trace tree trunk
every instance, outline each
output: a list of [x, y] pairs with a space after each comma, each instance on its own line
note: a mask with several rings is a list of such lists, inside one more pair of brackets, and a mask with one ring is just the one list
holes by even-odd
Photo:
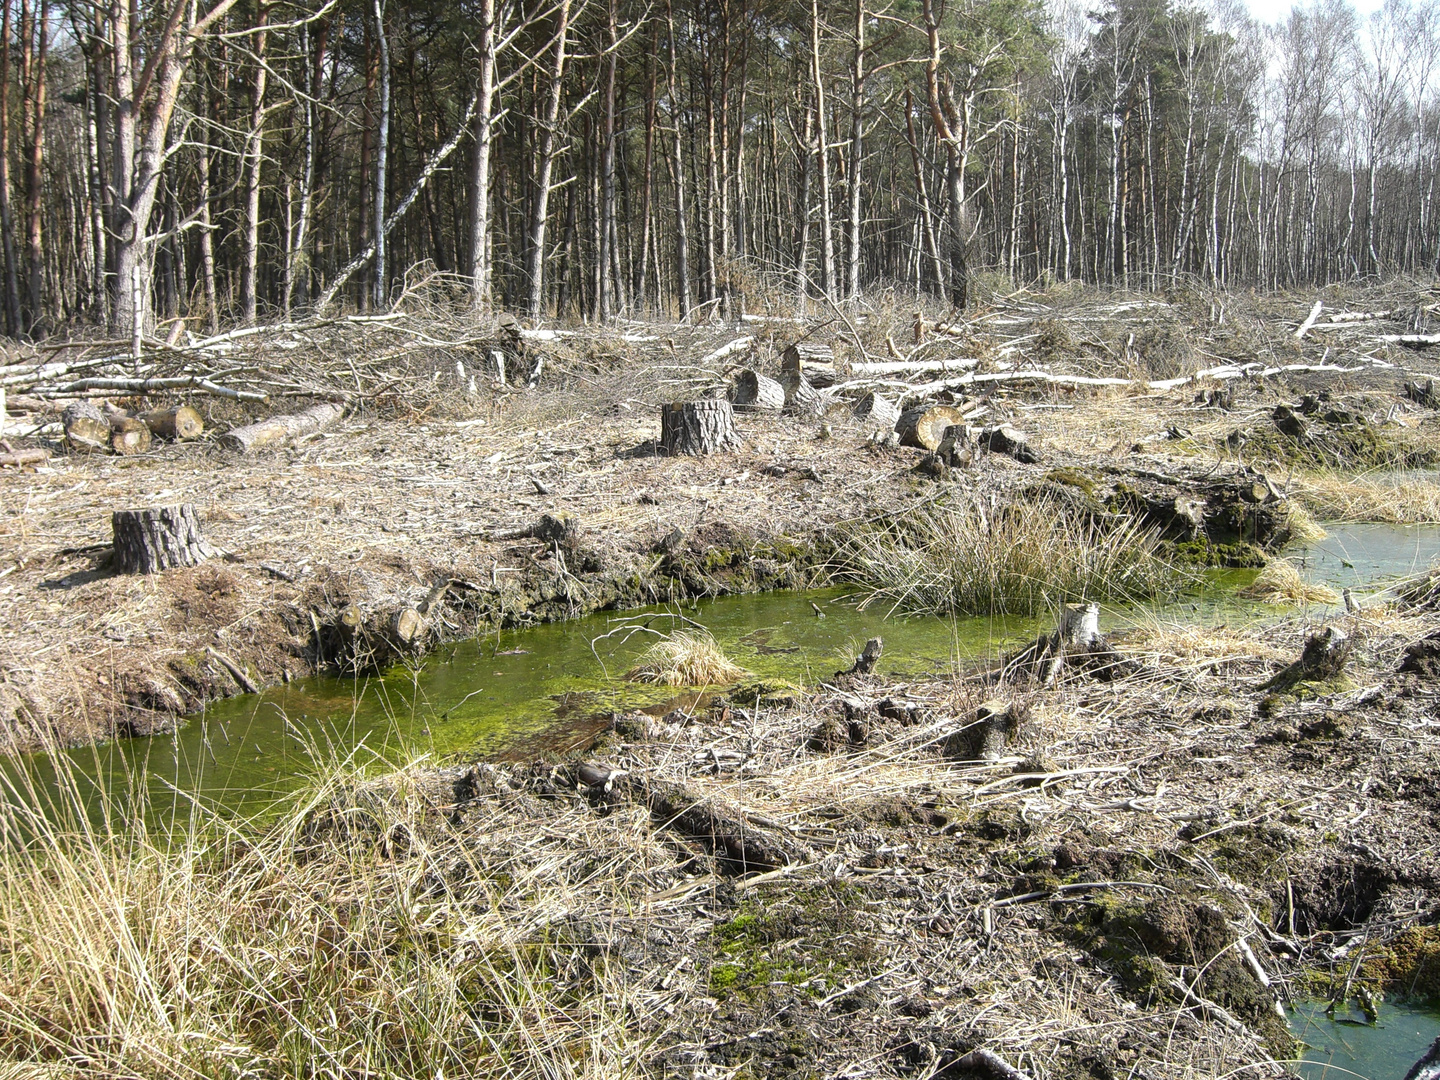
[[12, 0], [0, 0], [4, 12], [0, 17], [0, 241], [3, 245], [3, 306], [5, 331], [8, 336], [15, 336], [19, 330], [19, 298], [11, 198], [11, 184], [9, 164], [9, 136], [10, 118], [9, 103], [12, 15]]
[[112, 516], [114, 543], [114, 565], [120, 572], [149, 574], [173, 568], [197, 566], [220, 553], [204, 540], [193, 504], [116, 512]]
[[539, 318], [543, 311], [544, 295], [545, 240], [549, 198], [555, 157], [556, 140], [567, 55], [566, 51], [569, 26], [570, 0], [559, 0], [553, 66], [551, 71], [546, 114], [540, 122], [536, 153], [538, 162], [530, 217], [527, 256], [528, 310], [531, 318]]
[[473, 301], [478, 307], [490, 303], [491, 281], [490, 230], [491, 226], [490, 173], [494, 103], [496, 49], [495, 0], [481, 0], [476, 45], [478, 70], [477, 104], [473, 130], [475, 143], [470, 181], [471, 193], [469, 265]]
[[261, 177], [264, 155], [264, 106], [268, 77], [268, 68], [265, 58], [267, 31], [267, 7], [261, 2], [256, 9], [256, 26], [258, 31], [254, 36], [255, 63], [251, 87], [249, 126], [244, 147], [245, 194], [244, 260], [240, 277], [240, 316], [244, 325], [253, 325], [257, 322]]
[[732, 406], [728, 401], [708, 399], [689, 403], [670, 403], [661, 406], [661, 447], [666, 454], [700, 456], [737, 449], [741, 443], [735, 428]]
[[376, 152], [376, 181], [373, 217], [375, 236], [375, 263], [373, 305], [377, 311], [387, 311], [389, 294], [387, 252], [386, 203], [391, 102], [391, 78], [389, 44], [385, 23], [384, 0], [374, 0], [373, 12], [375, 17], [379, 56], [380, 95]]

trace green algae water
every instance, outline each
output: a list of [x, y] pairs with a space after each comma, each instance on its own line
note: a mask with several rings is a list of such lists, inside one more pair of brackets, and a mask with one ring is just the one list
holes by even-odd
[[[401, 761], [423, 753], [437, 760], [452, 756], [525, 758], [582, 747], [604, 727], [613, 711], [638, 707], [658, 712], [695, 705], [698, 690], [639, 685], [623, 678], [645, 647], [664, 633], [698, 623], [711, 633], [728, 656], [758, 678], [811, 685], [846, 667], [867, 637], [882, 635], [886, 645], [879, 672], [899, 681], [957, 674], [1050, 627], [1052, 619], [893, 617], [878, 605], [863, 610], [841, 589], [725, 597], [677, 606], [600, 613], [570, 621], [488, 634], [377, 674], [347, 679], [319, 675], [217, 703], [168, 734], [66, 751], [63, 762], [37, 755], [6, 769], [29, 787], [20, 796], [31, 803], [64, 782], [91, 785], [87, 800], [143, 789], [155, 814], [174, 819], [198, 801], [206, 806], [247, 811], [265, 806], [325, 763], [357, 753]], [[1334, 526], [1326, 540], [1290, 552], [1310, 578], [1332, 584], [1370, 584], [1412, 572], [1440, 555], [1440, 527]], [[1271, 618], [1283, 611], [1237, 600], [1232, 590], [1253, 580], [1254, 571], [1214, 573], [1196, 593], [1156, 611], [1159, 617], [1211, 625]], [[1103, 623], [1116, 630], [1137, 614], [1109, 609]]]
[[1292, 1034], [1304, 1044], [1304, 1053], [1294, 1069], [1303, 1080], [1401, 1080], [1440, 1034], [1440, 1010], [1404, 1003], [1381, 1003], [1375, 1023], [1369, 1023], [1357, 1012], [1337, 1009], [1334, 1019], [1325, 1014], [1325, 1002], [1300, 1002], [1289, 1017]]

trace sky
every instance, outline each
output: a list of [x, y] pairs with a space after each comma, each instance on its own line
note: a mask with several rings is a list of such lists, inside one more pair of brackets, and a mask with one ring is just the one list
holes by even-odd
[[[1264, 23], [1273, 24], [1285, 18], [1293, 6], [1294, 0], [1246, 0], [1246, 7], [1255, 18]], [[1351, 0], [1351, 5], [1362, 19], [1380, 6], [1381, 0]]]

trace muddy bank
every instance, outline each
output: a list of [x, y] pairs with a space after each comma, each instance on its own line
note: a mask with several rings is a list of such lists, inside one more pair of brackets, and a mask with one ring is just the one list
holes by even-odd
[[[1114, 642], [1123, 660], [1100, 677], [1076, 664], [1056, 682], [968, 680], [898, 684], [850, 674], [812, 693], [718, 699], [700, 712], [617, 717], [613, 735], [582, 759], [514, 767], [482, 764], [376, 781], [344, 796], [317, 818], [317, 853], [354, 798], [371, 807], [394, 792], [426, 791], [410, 848], [388, 856], [434, 876], [437, 903], [466, 904], [470, 883], [443, 870], [473, 844], [516, 874], [530, 857], [492, 842], [585, 827], [586, 847], [564, 875], [597, 865], [628, 867], [619, 887], [580, 891], [519, 940], [579, 947], [613, 985], [649, 1004], [629, 1024], [654, 1074], [729, 1069], [765, 1076], [936, 1076], [972, 1050], [987, 1049], [1034, 1078], [1223, 1075], [1241, 1068], [1278, 1078], [1296, 1052], [1282, 1017], [1290, 1002], [1315, 994], [1431, 997], [1439, 948], [1440, 842], [1433, 795], [1440, 702], [1432, 682], [1404, 669], [1408, 647], [1440, 626], [1433, 614], [1383, 611], [1344, 620], [1351, 647], [1341, 678], [1273, 687], [1317, 627], [1296, 621], [1251, 632], [1155, 626]], [[997, 702], [1016, 717], [980, 761], [965, 735]]]

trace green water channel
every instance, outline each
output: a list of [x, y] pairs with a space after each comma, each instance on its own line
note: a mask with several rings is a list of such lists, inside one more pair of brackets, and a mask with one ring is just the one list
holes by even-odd
[[[195, 800], [232, 809], [261, 807], [323, 762], [361, 751], [395, 759], [425, 754], [524, 758], [581, 746], [601, 730], [614, 710], [639, 707], [659, 712], [694, 704], [697, 691], [640, 685], [622, 677], [659, 633], [698, 622], [712, 634], [729, 657], [759, 678], [811, 685], [844, 667], [866, 638], [879, 634], [886, 643], [880, 673], [897, 679], [918, 679], [962, 671], [1036, 634], [1051, 619], [891, 617], [879, 606], [863, 610], [841, 589], [725, 597], [677, 607], [598, 613], [578, 620], [486, 634], [381, 674], [348, 679], [320, 675], [217, 703], [170, 734], [69, 750], [62, 761], [34, 756], [18, 767], [37, 793], [53, 790], [57, 771], [99, 793], [146, 788], [154, 811], [168, 818]], [[1421, 568], [1440, 556], [1440, 527], [1348, 526], [1333, 528], [1328, 539], [1291, 553], [1312, 577], [1336, 585], [1368, 586]], [[1232, 591], [1254, 577], [1253, 572], [1216, 575], [1198, 592], [1157, 612], [1158, 616], [1211, 625], [1274, 617], [1276, 609], [1237, 602]], [[1144, 614], [1113, 610], [1103, 620], [1112, 629]]]
[[1401, 1080], [1440, 1034], [1440, 1010], [1404, 1003], [1381, 1003], [1375, 1023], [1368, 1022], [1358, 1011], [1337, 1009], [1333, 1018], [1325, 1014], [1325, 1002], [1301, 1002], [1290, 1015], [1291, 1032], [1305, 1045], [1301, 1061], [1295, 1064], [1296, 1073], [1305, 1080]]

